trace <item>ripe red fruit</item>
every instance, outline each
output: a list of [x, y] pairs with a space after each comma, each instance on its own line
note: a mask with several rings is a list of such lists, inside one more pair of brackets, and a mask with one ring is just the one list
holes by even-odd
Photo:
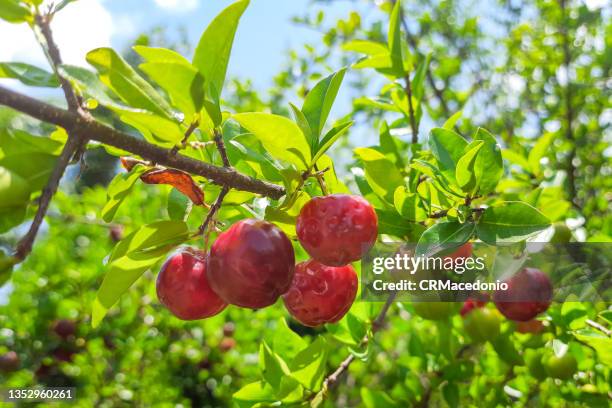
[[356, 296], [358, 285], [357, 274], [351, 265], [336, 267], [324, 265], [314, 259], [297, 264], [295, 274], [290, 290], [283, 297], [286, 308], [294, 318], [304, 325], [313, 327], [328, 323], [338, 322], [349, 310]]
[[517, 322], [516, 328], [518, 332], [524, 334], [529, 333], [536, 334], [540, 333], [546, 329], [542, 321], [534, 319], [528, 321], [524, 322]]
[[477, 308], [483, 308], [487, 301], [483, 301], [472, 299], [471, 298], [466, 300], [462, 306], [460, 311], [460, 315], [463, 317], [467, 314], [473, 310]]
[[61, 319], [54, 322], [52, 328], [55, 333], [64, 340], [71, 336], [75, 334], [76, 329], [76, 325], [73, 321], [66, 319]]
[[303, 247], [313, 258], [326, 265], [335, 266], [341, 266], [360, 259], [372, 246], [376, 241], [378, 230], [377, 216], [372, 206], [363, 198], [359, 196], [338, 194], [313, 198], [302, 208], [297, 220], [296, 227], [297, 235]]
[[4, 354], [0, 355], [0, 372], [10, 372], [15, 371], [19, 368], [20, 364], [20, 359], [16, 352], [13, 351], [9, 351]]
[[207, 262], [209, 282], [213, 290], [228, 303], [243, 307], [254, 308], [261, 308], [274, 304], [280, 295], [286, 292], [291, 284], [295, 267], [295, 258], [292, 244], [285, 234], [277, 227], [269, 222], [252, 219], [245, 219], [234, 224], [226, 231], [220, 234], [212, 246]]
[[158, 276], [156, 285], [158, 300], [176, 316], [183, 320], [192, 320], [210, 317], [219, 313], [228, 305], [211, 289], [207, 276], [206, 258], [204, 252], [191, 248], [183, 248], [169, 257], [164, 264]]
[[468, 242], [462, 245], [454, 251], [444, 257], [445, 260], [450, 259], [467, 258], [471, 257], [473, 247], [471, 242]]
[[123, 225], [117, 224], [110, 226], [109, 232], [109, 236], [113, 242], [117, 242], [121, 240], [123, 237], [124, 229]]
[[550, 305], [552, 298], [552, 284], [548, 276], [538, 269], [534, 268], [525, 268], [505, 281], [508, 285], [508, 289], [495, 291], [493, 295], [493, 300], [501, 313], [507, 318], [511, 320], [524, 322], [532, 319], [540, 313], [544, 312]]

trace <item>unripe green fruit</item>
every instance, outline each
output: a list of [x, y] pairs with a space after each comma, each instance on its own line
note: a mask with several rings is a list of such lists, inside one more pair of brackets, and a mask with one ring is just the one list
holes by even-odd
[[525, 362], [529, 372], [535, 379], [541, 380], [545, 379], [548, 375], [542, 361], [543, 357], [542, 351], [529, 349], [525, 351]]
[[571, 242], [570, 241], [572, 237], [572, 233], [568, 226], [564, 222], [554, 223], [554, 234], [550, 241], [552, 243], [558, 243], [558, 244]]
[[469, 312], [464, 318], [464, 327], [467, 333], [474, 342], [482, 342], [494, 340], [499, 335], [500, 331], [501, 320], [498, 313], [495, 310], [487, 308], [477, 308]]
[[413, 302], [413, 306], [416, 314], [421, 317], [428, 320], [444, 320], [450, 317], [458, 312], [459, 307], [460, 303], [450, 302]]
[[565, 354], [559, 357], [555, 355], [552, 355], [544, 359], [543, 362], [547, 372], [551, 377], [563, 380], [571, 379], [573, 375], [577, 369], [577, 362], [573, 355], [569, 353], [565, 353]]

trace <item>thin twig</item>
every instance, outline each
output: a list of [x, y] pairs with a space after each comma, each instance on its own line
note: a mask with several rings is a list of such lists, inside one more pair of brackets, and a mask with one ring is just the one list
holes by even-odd
[[[57, 190], [61, 179], [72, 158], [84, 145], [84, 139], [79, 131], [75, 128], [67, 129], [69, 135], [68, 139], [43, 190], [39, 200], [37, 211], [27, 232], [17, 244], [15, 252], [15, 257], [20, 260], [24, 260], [31, 251], [35, 240], [50, 204], [51, 199]], [[48, 55], [53, 70], [59, 79], [62, 88], [70, 111], [79, 115], [85, 115], [79, 106], [79, 101], [69, 81], [58, 72], [58, 68], [62, 63], [61, 55], [57, 46], [54, 41], [50, 25], [50, 16], [37, 14], [35, 18], [36, 25], [40, 30], [46, 42], [46, 48], [41, 42], [41, 45]]]
[[[180, 145], [182, 148], [186, 147], [187, 143], [188, 140], [191, 135], [199, 125], [199, 120], [195, 119], [197, 120], [192, 121], [191, 123], [185, 132], [184, 136], [180, 143]], [[171, 154], [177, 154], [179, 149], [179, 145], [172, 147]]]
[[204, 221], [199, 228], [199, 236], [205, 233], [209, 227], [215, 215], [219, 210], [226, 195], [229, 191], [229, 186], [223, 186], [217, 198], [214, 203], [211, 207]]
[[612, 336], [612, 330], [607, 329], [607, 328], [600, 324], [590, 319], [587, 319], [586, 322], [587, 324], [596, 329], [602, 332], [608, 336]]
[[409, 114], [410, 124], [412, 132], [412, 143], [415, 144], [418, 142], [418, 130], [415, 113], [412, 101], [412, 87], [410, 78], [409, 74], [405, 74], [405, 90], [408, 101]]
[[329, 195], [329, 191], [328, 191], [326, 183], [324, 179], [324, 172], [330, 168], [326, 168], [323, 172], [319, 170], [316, 164], [314, 164], [313, 168], [315, 171], [314, 175], [318, 182], [320, 187], [323, 194], [324, 195]]
[[214, 136], [214, 140], [221, 157], [224, 167], [229, 168], [231, 167], [224, 143], [222, 134], [220, 130], [216, 128], [213, 130]]

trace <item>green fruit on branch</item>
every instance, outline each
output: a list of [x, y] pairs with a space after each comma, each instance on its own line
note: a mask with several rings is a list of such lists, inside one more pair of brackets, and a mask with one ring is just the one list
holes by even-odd
[[539, 380], [545, 379], [548, 375], [545, 367], [542, 361], [544, 356], [541, 350], [526, 349], [524, 357], [525, 357], [525, 363], [530, 374], [535, 378]]
[[427, 320], [445, 320], [456, 314], [459, 309], [459, 303], [451, 302], [437, 302], [415, 301], [413, 303], [414, 310], [417, 315]]
[[463, 317], [464, 328], [471, 339], [476, 342], [483, 342], [495, 339], [500, 334], [501, 319], [497, 311], [493, 309], [484, 307], [474, 308]]
[[567, 380], [572, 378], [574, 374], [577, 370], [577, 362], [574, 356], [571, 353], [567, 352], [561, 356], [551, 355], [544, 358], [543, 363], [549, 376], [555, 378], [563, 380]]

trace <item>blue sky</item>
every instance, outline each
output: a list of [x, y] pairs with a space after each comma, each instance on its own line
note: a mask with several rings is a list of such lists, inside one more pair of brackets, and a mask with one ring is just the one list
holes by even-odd
[[[195, 46], [203, 30], [214, 16], [233, 1], [227, 0], [79, 0], [68, 6], [57, 15], [52, 26], [65, 61], [72, 64], [85, 65], [84, 56], [87, 51], [100, 46], [111, 46], [120, 50], [127, 46], [139, 34], [157, 26], [164, 26], [170, 34], [178, 32], [180, 27], [186, 30], [191, 44]], [[258, 89], [264, 89], [271, 84], [271, 79], [285, 61], [285, 50], [298, 48], [302, 43], [320, 41], [320, 35], [312, 30], [292, 24], [290, 20], [292, 16], [305, 14], [319, 8], [309, 0], [253, 0], [243, 17], [238, 31], [228, 75], [253, 79]], [[20, 61], [42, 66], [47, 66], [44, 57], [27, 26], [0, 22], [0, 38], [12, 39], [0, 45], [0, 61]], [[356, 4], [350, 1], [341, 1], [323, 7], [330, 17], [345, 17]], [[12, 80], [0, 80], [4, 85], [19, 86]]]

